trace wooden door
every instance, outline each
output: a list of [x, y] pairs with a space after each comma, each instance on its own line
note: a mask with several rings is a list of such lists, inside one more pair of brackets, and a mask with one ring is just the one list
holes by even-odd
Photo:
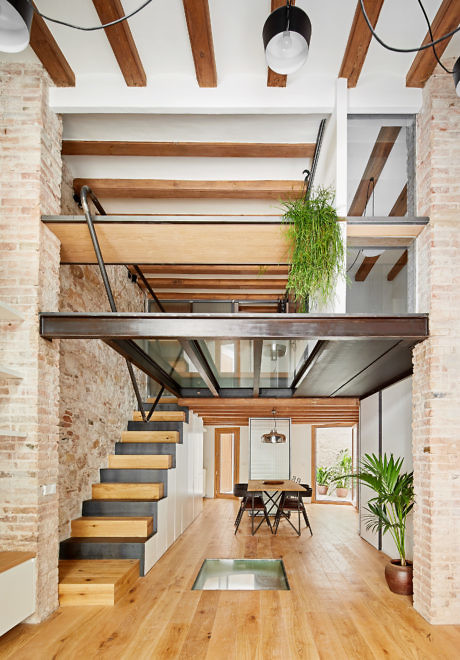
[[216, 428], [215, 433], [215, 497], [224, 498], [233, 498], [233, 485], [239, 481], [239, 464], [240, 440], [238, 427], [229, 427], [225, 428]]

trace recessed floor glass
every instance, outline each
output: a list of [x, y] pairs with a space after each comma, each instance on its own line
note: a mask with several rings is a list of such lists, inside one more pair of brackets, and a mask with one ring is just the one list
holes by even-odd
[[206, 559], [203, 563], [193, 586], [191, 590], [290, 590], [289, 585], [282, 560], [268, 559]]

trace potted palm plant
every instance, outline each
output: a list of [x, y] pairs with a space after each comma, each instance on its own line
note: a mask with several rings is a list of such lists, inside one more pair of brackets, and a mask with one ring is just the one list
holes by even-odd
[[395, 543], [399, 555], [399, 559], [393, 559], [385, 566], [385, 576], [390, 590], [395, 593], [408, 595], [412, 594], [412, 562], [407, 560], [405, 543], [407, 518], [414, 505], [413, 472], [402, 472], [403, 458], [395, 460], [393, 455], [380, 457], [373, 454], [366, 454], [358, 470], [352, 476], [358, 479], [374, 491], [377, 495], [368, 501], [367, 509], [368, 513], [365, 518], [366, 529], [373, 531], [382, 531], [383, 534], [390, 533]]
[[289, 245], [291, 266], [287, 283], [287, 290], [301, 306], [302, 310], [306, 311], [306, 306], [327, 304], [333, 297], [338, 276], [345, 276], [345, 252], [341, 230], [334, 204], [335, 194], [331, 189], [319, 188], [308, 196], [283, 203], [284, 214], [283, 219], [287, 226], [285, 235]]
[[327, 494], [329, 485], [331, 481], [332, 474], [331, 473], [331, 468], [322, 466], [317, 467], [316, 474], [316, 482], [319, 494], [323, 495]]

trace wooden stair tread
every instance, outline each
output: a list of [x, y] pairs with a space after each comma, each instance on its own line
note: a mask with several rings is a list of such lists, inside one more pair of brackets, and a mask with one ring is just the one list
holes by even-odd
[[164, 486], [162, 482], [148, 483], [105, 482], [92, 485], [92, 493], [93, 499], [125, 499], [154, 500], [162, 498], [164, 494]]
[[71, 537], [62, 543], [145, 543], [152, 535], [151, 536], [141, 537], [75, 537]]
[[113, 605], [130, 590], [139, 577], [139, 560], [124, 559], [120, 560], [85, 560], [80, 559], [76, 560], [59, 560], [59, 600], [61, 606], [71, 606], [86, 605], [90, 606], [105, 605]]
[[[161, 397], [159, 401], [160, 404], [169, 404], [169, 403], [173, 404], [177, 404], [178, 402], [178, 398], [176, 397], [170, 396], [172, 397]], [[156, 399], [156, 397], [151, 397], [147, 398], [146, 403], [155, 403]]]
[[102, 535], [112, 538], [119, 538], [128, 535], [138, 537], [150, 536], [153, 532], [153, 517], [139, 517], [85, 516], [71, 521], [71, 536], [88, 538]]
[[115, 454], [109, 456], [108, 464], [110, 469], [168, 469], [172, 467], [173, 457], [169, 454]]
[[[168, 421], [185, 422], [186, 416], [185, 411], [155, 411], [152, 415], [149, 421], [153, 422], [157, 421]], [[140, 411], [133, 411], [133, 421], [143, 421], [142, 416]]]
[[163, 431], [151, 430], [149, 431], [123, 431], [121, 435], [121, 442], [126, 443], [130, 442], [133, 443], [139, 442], [154, 443], [179, 443], [180, 437], [179, 431]]

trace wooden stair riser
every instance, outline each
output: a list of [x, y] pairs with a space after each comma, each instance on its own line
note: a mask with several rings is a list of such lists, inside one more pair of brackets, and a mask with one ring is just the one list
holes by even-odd
[[145, 442], [152, 443], [170, 443], [175, 444], [180, 442], [180, 435], [178, 431], [123, 431], [121, 435], [121, 442], [126, 443], [132, 442], [135, 443]]
[[84, 517], [71, 521], [71, 533], [73, 537], [108, 537], [112, 538], [129, 537], [149, 537], [153, 532], [153, 517]]
[[173, 463], [171, 455], [163, 454], [165, 455], [126, 454], [117, 454], [109, 456], [108, 467], [112, 469], [170, 469]]
[[[186, 416], [185, 412], [181, 411], [155, 411], [152, 415], [150, 419], [151, 422], [166, 422], [170, 421], [177, 422], [186, 422]], [[134, 411], [133, 414], [132, 420], [141, 422], [143, 421], [142, 416], [140, 411]]]
[[59, 560], [59, 601], [61, 606], [108, 606], [113, 605], [133, 587], [139, 576], [139, 560]]
[[133, 500], [157, 500], [162, 498], [164, 494], [164, 487], [163, 483], [105, 483], [93, 484], [92, 489], [92, 499]]

